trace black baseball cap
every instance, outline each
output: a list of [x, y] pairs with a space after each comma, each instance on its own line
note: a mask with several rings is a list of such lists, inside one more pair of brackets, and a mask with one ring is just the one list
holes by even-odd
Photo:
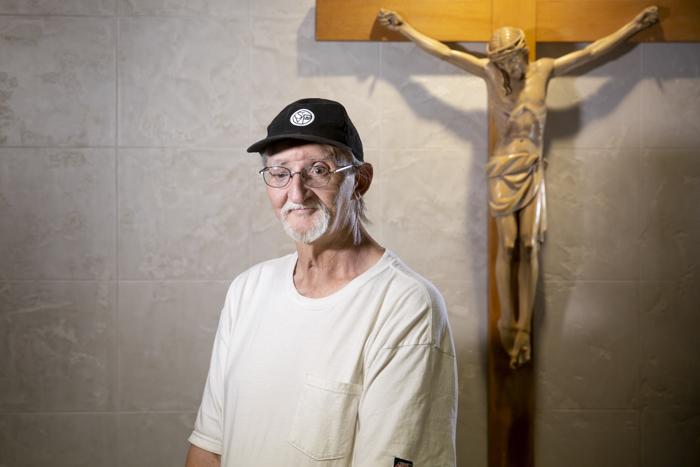
[[262, 154], [267, 146], [274, 142], [288, 139], [306, 141], [330, 145], [351, 151], [359, 161], [363, 161], [363, 149], [360, 137], [345, 109], [340, 103], [331, 100], [319, 98], [306, 98], [295, 101], [284, 108], [272, 121], [267, 128], [267, 137], [255, 143], [248, 148], [246, 152]]

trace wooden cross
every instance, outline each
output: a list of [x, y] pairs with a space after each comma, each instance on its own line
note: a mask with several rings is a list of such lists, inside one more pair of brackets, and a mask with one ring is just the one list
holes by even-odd
[[[660, 7], [661, 24], [633, 36], [632, 41], [700, 41], [700, 1], [693, 0], [413, 0], [316, 0], [316, 39], [339, 41], [402, 41], [404, 37], [379, 25], [375, 20], [379, 8], [398, 10], [416, 29], [429, 36], [444, 42], [475, 42], [488, 41], [493, 30], [503, 26], [517, 27], [525, 31], [531, 62], [535, 59], [536, 42], [579, 42], [596, 40], [616, 30], [646, 7], [654, 3]], [[494, 266], [498, 244], [494, 220], [489, 218], [489, 269], [488, 394], [488, 463], [490, 467], [533, 467], [534, 375], [531, 364], [515, 371], [510, 368], [508, 355], [504, 352], [497, 334], [497, 322], [500, 315], [500, 307], [495, 282]], [[494, 144], [494, 132], [489, 108], [489, 154]]]

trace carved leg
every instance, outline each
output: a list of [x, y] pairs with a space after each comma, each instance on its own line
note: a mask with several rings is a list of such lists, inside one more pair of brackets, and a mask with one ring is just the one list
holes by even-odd
[[511, 366], [515, 368], [528, 362], [531, 358], [531, 349], [530, 334], [539, 270], [539, 263], [538, 256], [539, 244], [536, 237], [537, 223], [537, 203], [533, 202], [520, 211], [520, 261], [518, 273], [518, 291], [519, 295], [517, 329], [511, 356]]
[[512, 351], [516, 335], [515, 306], [515, 300], [512, 293], [511, 280], [515, 242], [517, 235], [517, 225], [515, 215], [495, 217], [499, 239], [499, 245], [495, 268], [497, 287], [501, 310], [498, 326], [501, 342], [505, 351], [510, 355]]

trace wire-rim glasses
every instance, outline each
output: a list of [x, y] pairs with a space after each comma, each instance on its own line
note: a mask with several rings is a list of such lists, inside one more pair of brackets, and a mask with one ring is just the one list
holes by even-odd
[[319, 188], [327, 185], [330, 179], [333, 174], [347, 170], [355, 166], [351, 164], [331, 170], [329, 166], [324, 163], [317, 162], [312, 165], [295, 172], [283, 166], [274, 166], [262, 168], [259, 172], [262, 176], [265, 184], [273, 188], [284, 188], [289, 184], [293, 176], [299, 174], [302, 182], [306, 187], [315, 188]]

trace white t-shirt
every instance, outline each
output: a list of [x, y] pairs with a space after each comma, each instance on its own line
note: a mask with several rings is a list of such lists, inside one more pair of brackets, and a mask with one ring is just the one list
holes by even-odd
[[443, 298], [433, 286], [387, 251], [374, 266], [328, 297], [313, 299], [299, 295], [293, 283], [293, 271], [298, 257], [294, 254], [259, 264], [237, 277], [229, 288], [216, 335], [208, 378], [190, 442], [203, 449], [222, 455], [223, 467], [323, 466], [328, 467], [394, 467], [396, 460], [412, 461], [414, 467], [454, 467], [457, 396], [455, 354]]

